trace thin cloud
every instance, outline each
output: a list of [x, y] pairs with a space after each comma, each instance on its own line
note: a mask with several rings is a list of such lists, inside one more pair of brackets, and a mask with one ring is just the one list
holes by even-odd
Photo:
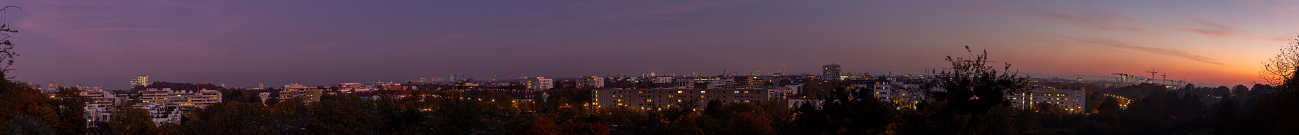
[[1068, 38], [1068, 39], [1080, 42], [1093, 44], [1116, 48], [1120, 49], [1140, 51], [1145, 52], [1163, 55], [1183, 58], [1204, 63], [1212, 64], [1217, 65], [1226, 65], [1216, 60], [1205, 56], [1203, 56], [1194, 54], [1178, 50], [1138, 46], [1131, 45], [1117, 41], [1096, 39], [1086, 39]]
[[[157, 23], [150, 21], [163, 20], [172, 16], [133, 16], [130, 12], [141, 11], [149, 11], [163, 9], [189, 9], [178, 11], [184, 13], [193, 13], [208, 16], [214, 12], [213, 8], [198, 4], [191, 4], [162, 1], [135, 1], [116, 3], [112, 2], [100, 3], [92, 2], [88, 3], [57, 1], [39, 1], [28, 4], [27, 9], [17, 11], [22, 17], [14, 22], [17, 27], [24, 31], [49, 38], [62, 45], [72, 47], [75, 51], [92, 52], [110, 55], [123, 55], [143, 51], [147, 52], [163, 50], [176, 51], [189, 51], [184, 55], [201, 55], [210, 56], [223, 54], [222, 50], [207, 45], [200, 36], [184, 37], [160, 37], [155, 35], [176, 35], [192, 32], [196, 30], [175, 29], [175, 27], [152, 25], [133, 25]], [[224, 23], [220, 18], [215, 21], [207, 21], [213, 23]], [[108, 11], [103, 9], [115, 9]], [[214, 32], [203, 32], [209, 34]]]
[[1196, 23], [1209, 27], [1208, 28], [1190, 29], [1178, 29], [1180, 30], [1212, 37], [1216, 37], [1220, 38], [1225, 37], [1235, 37], [1243, 30], [1233, 27], [1231, 27], [1213, 22], [1196, 20]]
[[1266, 38], [1253, 36], [1246, 34], [1247, 32], [1244, 30], [1239, 28], [1212, 22], [1208, 21], [1196, 20], [1193, 22], [1195, 22], [1206, 27], [1207, 28], [1196, 28], [1178, 29], [1178, 30], [1212, 37], [1217, 38], [1237, 38], [1253, 40], [1258, 40], [1272, 42], [1276, 42], [1283, 43], [1287, 41], [1283, 40], [1278, 40], [1274, 38]]
[[1043, 7], [1029, 6], [1027, 15], [1062, 22], [1083, 28], [1107, 31], [1124, 31], [1144, 34], [1149, 35], [1158, 35], [1143, 29], [1125, 25], [1126, 23], [1139, 22], [1140, 20], [1134, 18], [1123, 14], [1099, 10], [1088, 7], [1084, 7], [1071, 12], [1065, 10], [1069, 8], [1061, 7]]

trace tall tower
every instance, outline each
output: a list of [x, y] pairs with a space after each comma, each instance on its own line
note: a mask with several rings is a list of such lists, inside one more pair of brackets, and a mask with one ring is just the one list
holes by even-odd
[[142, 75], [134, 79], [132, 79], [131, 83], [131, 87], [138, 86], [147, 86], [148, 84], [148, 82], [149, 76], [145, 75]]
[[837, 80], [841, 79], [840, 76], [840, 72], [841, 70], [840, 65], [831, 63], [833, 64], [823, 65], [823, 73], [820, 78], [823, 80]]

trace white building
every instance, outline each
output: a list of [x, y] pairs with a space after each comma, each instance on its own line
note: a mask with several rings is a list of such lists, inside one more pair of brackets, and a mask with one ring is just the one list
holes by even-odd
[[675, 78], [671, 77], [667, 77], [665, 76], [663, 77], [656, 77], [652, 78], [652, 83], [671, 83], [673, 82]]
[[262, 92], [258, 94], [258, 95], [261, 100], [260, 101], [264, 104], [269, 100], [271, 100], [272, 99], [271, 94], [273, 93], [267, 92]]
[[524, 85], [526, 86], [528, 90], [545, 90], [550, 89], [554, 87], [554, 83], [553, 79], [547, 79], [543, 77], [537, 77], [533, 78], [529, 78], [520, 80], [519, 83]]
[[134, 108], [144, 109], [147, 110], [151, 117], [151, 121], [153, 121], [156, 125], [154, 126], [160, 125], [163, 123], [168, 123], [179, 124], [183, 113], [180, 107], [171, 106], [161, 103], [140, 103], [132, 106]]
[[90, 122], [106, 122], [110, 120], [111, 119], [111, 115], [112, 107], [96, 107], [88, 105], [86, 107], [84, 116], [88, 122], [87, 125], [88, 126], [94, 125]]
[[89, 90], [87, 91], [82, 91], [80, 94], [81, 96], [89, 98], [89, 100], [86, 104], [87, 107], [111, 107], [118, 104], [124, 103], [127, 99], [117, 97], [111, 92], [99, 90]]
[[796, 95], [801, 94], [805, 92], [805, 89], [804, 84], [791, 84], [789, 85], [783, 86], [790, 90], [791, 94]]
[[772, 95], [770, 97], [786, 98], [790, 96], [796, 95], [801, 93], [803, 90], [802, 84], [790, 84], [792, 85], [787, 85], [783, 87], [770, 88], [768, 94]]

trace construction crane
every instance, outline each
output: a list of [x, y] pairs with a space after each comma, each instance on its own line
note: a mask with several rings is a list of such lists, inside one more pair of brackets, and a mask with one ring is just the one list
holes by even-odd
[[1163, 79], [1161, 80], [1168, 81], [1170, 81], [1167, 83], [1171, 83], [1171, 80], [1168, 80], [1167, 77], [1166, 73], [1162, 74], [1161, 75]]
[[1147, 73], [1151, 73], [1152, 75], [1152, 77], [1148, 79], [1149, 81], [1147, 82], [1152, 83], [1153, 83], [1153, 79], [1157, 72], [1156, 73], [1155, 69], [1150, 70], [1152, 71], [1146, 71]]

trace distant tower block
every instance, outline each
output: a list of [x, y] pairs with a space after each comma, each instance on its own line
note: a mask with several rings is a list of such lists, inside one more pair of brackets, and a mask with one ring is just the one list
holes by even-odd
[[145, 75], [142, 75], [136, 78], [131, 81], [131, 85], [132, 87], [137, 86], [147, 86], [148, 84], [148, 82], [149, 76]]
[[820, 79], [825, 80], [839, 80], [841, 79], [840, 75], [840, 71], [841, 71], [840, 65], [831, 63], [833, 64], [823, 65], [823, 73], [820, 78]]

